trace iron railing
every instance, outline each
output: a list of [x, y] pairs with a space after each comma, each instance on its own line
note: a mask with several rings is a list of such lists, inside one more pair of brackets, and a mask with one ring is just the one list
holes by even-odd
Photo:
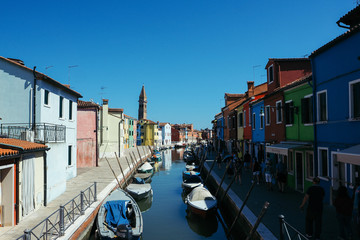
[[80, 216], [85, 214], [86, 209], [88, 209], [92, 203], [97, 202], [97, 193], [96, 182], [93, 184], [71, 200], [65, 204], [60, 206], [60, 208], [54, 212], [49, 216], [33, 228], [31, 230], [27, 229], [25, 230], [23, 235], [17, 238], [16, 240], [29, 240], [33, 239], [42, 240], [52, 240], [64, 236], [65, 232]]
[[0, 124], [0, 135], [12, 138], [30, 141], [42, 143], [57, 142], [66, 142], [66, 126], [46, 123], [38, 123], [34, 125], [28, 124], [23, 124], [10, 123], [6, 124]]
[[280, 231], [280, 240], [286, 240], [284, 239], [291, 240], [295, 239], [300, 240], [309, 240], [308, 238], [295, 228], [285, 221], [285, 217], [283, 215], [279, 215]]

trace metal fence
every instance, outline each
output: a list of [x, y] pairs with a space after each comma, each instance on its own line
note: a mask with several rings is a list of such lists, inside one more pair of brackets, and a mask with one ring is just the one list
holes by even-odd
[[280, 240], [286, 240], [284, 239], [291, 240], [295, 239], [300, 240], [309, 240], [308, 238], [295, 228], [285, 221], [285, 217], [283, 215], [279, 215], [280, 229]]
[[54, 212], [40, 223], [30, 230], [26, 229], [23, 235], [15, 240], [29, 240], [33, 239], [44, 240], [56, 239], [64, 235], [66, 230], [82, 215], [84, 215], [85, 211], [89, 208], [91, 204], [97, 201], [97, 193], [96, 182], [93, 184], [71, 200], [65, 204], [60, 206], [60, 208]]
[[45, 123], [38, 123], [34, 125], [29, 124], [15, 123], [10, 123], [6, 124], [0, 124], [0, 135], [12, 138], [42, 143], [57, 142], [66, 142], [66, 128], [64, 125], [60, 125]]

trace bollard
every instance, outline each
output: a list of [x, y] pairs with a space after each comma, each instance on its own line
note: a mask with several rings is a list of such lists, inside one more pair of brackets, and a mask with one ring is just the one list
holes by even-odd
[[207, 180], [210, 175], [212, 170], [215, 165], [216, 161], [216, 158], [213, 162], [213, 163], [208, 173], [204, 182], [204, 185], [206, 185]]
[[225, 197], [227, 194], [227, 193], [230, 189], [232, 185], [235, 181], [237, 176], [238, 176], [238, 171], [236, 170], [233, 177], [232, 178], [232, 179], [230, 183], [226, 189], [220, 201], [221, 203]]
[[59, 219], [59, 234], [60, 236], [64, 236], [65, 229], [64, 222], [64, 206], [62, 205], [60, 206]]
[[24, 230], [25, 240], [31, 240], [31, 230], [27, 229]]
[[97, 200], [97, 182], [94, 182], [94, 202], [98, 201]]
[[[80, 212], [81, 210], [80, 214], [83, 215], [85, 214], [84, 207], [84, 193], [82, 190], [80, 193]], [[121, 187], [120, 185], [119, 187]]]
[[116, 156], [116, 152], [115, 155], [120, 169], [122, 173], [124, 182], [126, 187], [127, 184], [127, 180], [125, 175], [121, 166], [120, 161], [117, 155]]
[[285, 239], [284, 236], [285, 232], [284, 234], [284, 226], [283, 228], [284, 222], [284, 216], [282, 215], [277, 216], [279, 217], [280, 227], [280, 240], [284, 240]]
[[224, 180], [227, 173], [229, 167], [231, 163], [231, 161], [229, 161], [227, 165], [223, 176], [219, 185], [215, 194], [215, 198], [216, 197], [219, 191]]

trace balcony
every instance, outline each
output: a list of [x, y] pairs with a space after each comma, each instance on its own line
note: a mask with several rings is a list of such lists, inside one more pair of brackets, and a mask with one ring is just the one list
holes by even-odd
[[44, 144], [49, 143], [66, 142], [66, 127], [62, 125], [51, 124], [47, 123], [38, 123], [34, 126], [27, 124], [7, 123], [9, 124], [0, 124], [0, 136], [3, 137], [13, 138], [23, 140], [40, 143]]

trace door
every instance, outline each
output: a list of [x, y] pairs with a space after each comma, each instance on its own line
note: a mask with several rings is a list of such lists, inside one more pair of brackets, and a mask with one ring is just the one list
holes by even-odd
[[35, 194], [35, 180], [34, 182], [35, 172], [34, 160], [33, 156], [27, 156], [23, 158], [22, 165], [22, 216], [26, 216], [27, 215], [34, 210], [35, 206], [35, 200], [34, 202]]
[[296, 190], [303, 192], [304, 190], [304, 182], [303, 165], [303, 156], [302, 152], [296, 152], [296, 158], [295, 156], [296, 166]]

